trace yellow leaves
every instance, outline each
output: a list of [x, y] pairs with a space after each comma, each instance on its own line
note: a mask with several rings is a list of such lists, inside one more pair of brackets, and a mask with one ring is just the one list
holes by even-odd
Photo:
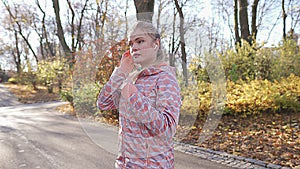
[[198, 67], [198, 66], [201, 62], [199, 58], [194, 57], [194, 58], [191, 59], [191, 63], [189, 65], [189, 69], [191, 72], [196, 71], [197, 71]]
[[[300, 77], [291, 74], [288, 78], [282, 79], [280, 82], [276, 81], [272, 82], [267, 80], [254, 80], [246, 82], [247, 81], [238, 80], [237, 82], [227, 81], [226, 92], [226, 96], [225, 109], [227, 113], [248, 114], [258, 114], [262, 112], [272, 112], [281, 111], [287, 109], [295, 111], [299, 109], [300, 102], [296, 99], [300, 97]], [[207, 82], [199, 82], [197, 85], [191, 86], [182, 90], [181, 94], [183, 97], [183, 112], [192, 113], [199, 111], [208, 112], [211, 106], [213, 106], [212, 102], [212, 85]]]
[[286, 93], [286, 97], [289, 97], [297, 95], [299, 98], [300, 94], [300, 88], [295, 89], [295, 86], [299, 86], [300, 81], [299, 77], [295, 76], [296, 75], [291, 75], [290, 77], [283, 80], [280, 83], [275, 81], [274, 83], [267, 80], [259, 81], [261, 80], [254, 80], [247, 83], [242, 81], [239, 81], [235, 83], [231, 82], [228, 82], [227, 93], [227, 106], [234, 110], [236, 113], [247, 112], [261, 112], [267, 110], [271, 110], [276, 111], [281, 107], [276, 104], [275, 99], [278, 94]]

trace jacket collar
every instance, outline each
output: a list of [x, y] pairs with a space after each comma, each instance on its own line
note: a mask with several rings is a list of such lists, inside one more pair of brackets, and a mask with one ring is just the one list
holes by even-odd
[[171, 67], [165, 63], [160, 63], [162, 64], [154, 65], [153, 65], [143, 70], [142, 71], [139, 76], [148, 76], [158, 74], [158, 73], [166, 71], [166, 72], [170, 72], [174, 71], [172, 69], [172, 67]]

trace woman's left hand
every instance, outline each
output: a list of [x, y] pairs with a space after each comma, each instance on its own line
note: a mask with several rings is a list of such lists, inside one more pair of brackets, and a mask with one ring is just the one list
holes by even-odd
[[122, 56], [120, 65], [119, 69], [124, 73], [126, 74], [131, 72], [134, 67], [134, 64], [132, 56], [130, 55], [130, 51], [126, 51]]

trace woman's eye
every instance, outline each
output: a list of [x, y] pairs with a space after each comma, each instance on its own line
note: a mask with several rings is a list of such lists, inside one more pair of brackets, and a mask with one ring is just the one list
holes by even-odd
[[138, 40], [137, 43], [140, 44], [144, 42], [144, 40]]

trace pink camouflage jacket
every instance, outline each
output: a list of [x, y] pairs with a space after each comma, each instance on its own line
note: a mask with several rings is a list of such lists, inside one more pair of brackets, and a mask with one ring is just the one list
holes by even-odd
[[174, 168], [173, 137], [176, 131], [181, 103], [180, 90], [175, 74], [174, 67], [163, 64], [161, 65], [156, 65], [142, 71], [139, 75], [135, 83], [129, 85], [134, 85], [137, 89], [136, 91], [131, 93], [128, 99], [123, 98], [120, 93], [120, 87], [127, 76], [116, 69], [108, 82], [103, 88], [99, 94], [97, 103], [99, 108], [103, 110], [119, 109], [119, 140], [118, 156], [115, 165], [116, 168], [128, 168], [133, 169], [137, 168], [170, 169]]

